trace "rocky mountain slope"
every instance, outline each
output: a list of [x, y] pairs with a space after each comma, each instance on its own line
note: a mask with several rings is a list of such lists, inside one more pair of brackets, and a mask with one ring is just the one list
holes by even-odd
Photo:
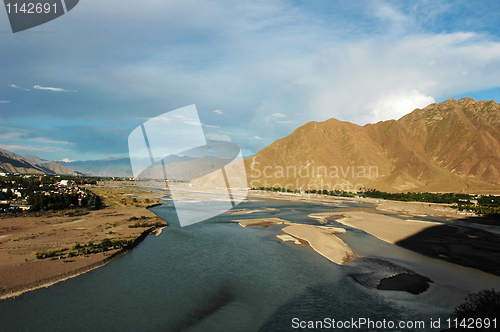
[[76, 172], [56, 162], [50, 161], [45, 161], [35, 156], [21, 156], [6, 150], [0, 149], [0, 172], [5, 173], [21, 173], [44, 174], [59, 174], [76, 175]]
[[464, 98], [458, 101], [450, 99], [438, 104], [432, 104], [422, 109], [417, 109], [398, 120], [385, 121], [363, 126], [331, 119], [324, 122], [310, 122], [297, 129], [289, 136], [276, 141], [245, 162], [249, 185], [253, 187], [281, 186], [291, 190], [304, 189], [351, 190], [365, 188], [373, 188], [386, 191], [477, 192], [500, 192], [500, 105], [492, 101], [476, 101], [470, 98]]

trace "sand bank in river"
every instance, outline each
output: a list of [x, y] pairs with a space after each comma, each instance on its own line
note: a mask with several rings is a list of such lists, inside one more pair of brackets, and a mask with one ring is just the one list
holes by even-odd
[[239, 215], [255, 213], [260, 212], [268, 212], [279, 211], [278, 209], [272, 208], [267, 208], [263, 209], [234, 209], [227, 211], [222, 211], [232, 215]]
[[401, 219], [374, 213], [358, 212], [342, 212], [343, 218], [336, 221], [340, 223], [360, 229], [375, 236], [380, 239], [427, 256], [464, 266], [475, 268], [492, 274], [500, 276], [500, 235], [480, 229], [457, 225], [449, 225], [441, 223]]
[[255, 226], [267, 227], [274, 225], [287, 225], [283, 230], [289, 236], [283, 235], [276, 236], [284, 241], [293, 241], [297, 244], [301, 243], [297, 238], [307, 242], [315, 251], [336, 264], [343, 264], [351, 260], [355, 255], [349, 246], [333, 234], [344, 233], [346, 229], [338, 228], [291, 223], [291, 222], [278, 218], [260, 218], [258, 219], [232, 220], [239, 223], [242, 227]]
[[418, 233], [430, 227], [442, 225], [442, 223], [427, 222], [419, 221], [405, 220], [375, 213], [360, 212], [355, 211], [351, 212], [343, 212], [342, 214], [343, 218], [336, 220], [337, 222], [356, 228], [360, 229], [384, 241], [395, 244], [400, 241]]
[[266, 228], [266, 227], [276, 225], [290, 225], [294, 224], [286, 220], [279, 218], [274, 217], [272, 218], [264, 218], [252, 219], [236, 220], [232, 220], [239, 223], [241, 227], [254, 226], [258, 226]]
[[331, 261], [337, 264], [343, 264], [351, 260], [355, 256], [351, 248], [335, 235], [333, 234], [338, 233], [338, 228], [323, 227], [310, 225], [299, 224], [296, 224], [283, 228], [283, 231], [300, 239], [307, 241], [314, 250]]

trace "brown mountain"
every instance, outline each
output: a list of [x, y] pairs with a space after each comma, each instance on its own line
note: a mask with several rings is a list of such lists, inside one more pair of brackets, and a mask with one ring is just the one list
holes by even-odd
[[290, 189], [311, 189], [348, 190], [370, 188], [393, 192], [406, 191], [500, 193], [500, 105], [492, 101], [476, 101], [470, 98], [464, 98], [458, 101], [450, 99], [438, 104], [432, 104], [423, 109], [417, 109], [398, 120], [385, 121], [363, 126], [331, 119], [323, 122], [310, 122], [300, 127], [287, 137], [276, 141], [245, 162], [250, 187], [262, 187], [281, 186]]
[[61, 174], [76, 175], [77, 173], [70, 169], [56, 162], [48, 161], [44, 161], [35, 156], [27, 156], [23, 157], [21, 156], [6, 150], [0, 149], [0, 172], [5, 173], [20, 173], [43, 174]]
[[44, 171], [29, 161], [18, 155], [6, 150], [0, 149], [0, 172], [5, 173], [33, 173], [40, 174], [44, 173]]
[[78, 172], [77, 172], [67, 167], [62, 165], [57, 162], [51, 161], [45, 161], [38, 164], [37, 165], [37, 166], [43, 169], [47, 174], [72, 175], [81, 175], [84, 173]]

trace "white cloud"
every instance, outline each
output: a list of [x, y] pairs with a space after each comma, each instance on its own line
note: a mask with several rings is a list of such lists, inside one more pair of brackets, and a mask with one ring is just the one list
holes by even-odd
[[384, 23], [388, 25], [388, 33], [394, 35], [404, 33], [408, 29], [412, 27], [414, 23], [412, 17], [406, 15], [396, 8], [382, 1], [376, 1], [367, 9], [372, 11], [374, 16]]
[[[10, 140], [19, 139], [21, 137], [21, 133], [17, 132], [2, 132], [4, 133], [0, 133], [0, 139], [6, 139]], [[2, 130], [5, 130], [3, 127]]]
[[9, 86], [15, 89], [19, 89], [27, 91], [29, 91], [29, 89], [23, 88], [14, 84], [10, 84], [7, 86]]
[[[474, 33], [460, 33], [429, 35], [410, 35], [398, 39], [381, 42], [375, 38], [354, 43], [337, 44], [333, 47], [325, 47], [316, 55], [310, 71], [301, 78], [300, 82], [313, 91], [309, 96], [303, 96], [310, 99], [308, 108], [304, 113], [312, 120], [321, 121], [332, 117], [361, 124], [365, 124], [384, 112], [389, 112], [388, 99], [399, 99], [399, 104], [405, 96], [409, 98], [408, 106], [411, 102], [431, 101], [432, 96], [437, 99], [466, 92], [482, 90], [500, 86], [500, 42], [489, 40], [486, 36]], [[402, 112], [395, 111], [396, 116]]]
[[0, 104], [5, 104], [10, 103], [10, 100], [0, 100]]
[[390, 5], [380, 1], [378, 1], [374, 7], [375, 7], [374, 14], [375, 16], [382, 20], [386, 20], [394, 22], [407, 22], [411, 19]]
[[202, 126], [202, 124], [197, 120], [193, 119], [189, 119], [189, 120], [182, 121], [186, 124], [196, 126]]
[[66, 92], [69, 91], [62, 88], [47, 87], [39, 86], [41, 85], [36, 85], [32, 88], [42, 90], [48, 90], [58, 92]]
[[219, 126], [215, 125], [210, 125], [202, 123], [202, 126], [209, 128], [219, 128]]
[[68, 162], [72, 162], [75, 160], [70, 160], [69, 158], [65, 158], [60, 160], [58, 161], [60, 161], [68, 163]]
[[33, 138], [29, 138], [25, 140], [28, 141], [32, 141], [41, 143], [52, 144], [67, 144], [72, 145], [73, 143], [71, 142], [55, 140], [50, 139], [50, 138], [39, 137], [35, 137]]
[[59, 147], [37, 146], [22, 145], [14, 144], [0, 144], [0, 148], [16, 153], [33, 152], [41, 153], [61, 151], [67, 149], [57, 148]]
[[35, 133], [31, 130], [27, 130], [18, 128], [14, 131], [12, 131], [7, 127], [3, 125], [0, 129], [3, 131], [0, 135], [0, 139], [4, 140], [13, 141], [18, 144], [25, 144], [29, 145], [33, 142], [48, 144], [59, 144], [72, 145], [73, 143], [67, 141], [55, 140], [49, 138], [37, 136], [31, 137]]
[[[233, 139], [248, 149], [259, 150], [266, 142], [289, 135], [297, 126], [309, 121], [322, 121], [332, 117], [360, 124], [398, 116], [434, 98], [438, 100], [457, 94], [500, 86], [500, 46], [498, 30], [484, 29], [477, 16], [464, 19], [458, 15], [460, 4], [441, 5], [443, 2], [416, 1], [410, 4], [388, 0], [357, 3], [325, 2], [325, 11], [318, 5], [309, 5], [305, 2], [261, 1], [256, 2], [202, 2], [198, 0], [183, 2], [152, 1], [150, 8], [138, 5], [118, 6], [116, 0], [91, 4], [86, 9], [95, 20], [79, 22], [105, 32], [101, 34], [80, 34], [84, 39], [67, 48], [68, 54], [48, 52], [67, 44], [66, 40], [54, 39], [40, 49], [41, 61], [33, 63], [21, 57], [12, 72], [29, 72], [36, 82], [57, 82], [62, 87], [85, 86], [88, 91], [89, 103], [84, 116], [97, 120], [136, 115], [139, 109], [144, 117], [157, 115], [167, 105], [181, 106], [199, 100], [204, 102], [203, 109], [225, 116], [211, 116], [219, 121], [201, 119], [231, 131]], [[39, 111], [35, 100], [31, 105], [20, 104], [19, 116], [64, 117], [82, 116], [77, 103], [72, 111], [62, 110], [68, 105], [58, 103]], [[13, 55], [12, 50], [25, 45], [5, 44], [0, 53], [2, 58]], [[100, 20], [114, 15], [120, 19], [116, 28], [108, 29], [109, 20]], [[153, 43], [141, 44], [142, 36], [149, 36]], [[495, 15], [483, 15], [484, 19], [495, 20]], [[110, 60], [109, 66], [96, 65]], [[11, 99], [17, 105], [15, 98], [8, 95], [4, 99]], [[479, 32], [463, 33], [460, 29]], [[139, 37], [131, 40], [130, 32]], [[86, 134], [82, 129], [78, 140]], [[77, 59], [82, 66], [73, 66]], [[169, 25], [157, 24], [168, 20]], [[13, 88], [24, 89], [15, 85], [9, 85]]]
[[377, 100], [373, 105], [370, 114], [372, 118], [371, 121], [374, 122], [382, 121], [392, 119], [398, 119], [401, 117], [417, 108], [423, 108], [431, 103], [435, 103], [435, 99], [431, 96], [427, 96], [414, 89], [407, 91], [401, 91], [388, 95]]
[[231, 138], [228, 135], [219, 133], [208, 133], [204, 136], [209, 140], [213, 141], [226, 142], [232, 142]]

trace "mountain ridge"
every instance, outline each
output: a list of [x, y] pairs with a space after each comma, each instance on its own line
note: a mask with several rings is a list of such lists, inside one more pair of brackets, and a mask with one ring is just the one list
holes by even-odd
[[[397, 120], [382, 121], [362, 126], [330, 118], [323, 122], [310, 122], [298, 128], [288, 136], [276, 141], [245, 162], [250, 187], [262, 187], [265, 180], [270, 187], [275, 185], [292, 189], [332, 189], [336, 184], [338, 190], [349, 182], [353, 185], [393, 192], [408, 191], [500, 191], [500, 105], [492, 101], [476, 101], [470, 97], [458, 100], [450, 99], [438, 104], [431, 104], [422, 109], [417, 109]], [[376, 177], [363, 176], [363, 167], [376, 167], [378, 172]], [[298, 171], [283, 176], [281, 169], [302, 169], [302, 176], [308, 169], [309, 177], [301, 176]], [[349, 172], [325, 173], [323, 167], [330, 170], [351, 168]], [[352, 176], [354, 169], [362, 176]]]
[[5, 173], [21, 173], [44, 174], [77, 175], [78, 173], [56, 162], [50, 161], [45, 161], [38, 157], [33, 155], [21, 156], [7, 150], [0, 149], [0, 172]]

